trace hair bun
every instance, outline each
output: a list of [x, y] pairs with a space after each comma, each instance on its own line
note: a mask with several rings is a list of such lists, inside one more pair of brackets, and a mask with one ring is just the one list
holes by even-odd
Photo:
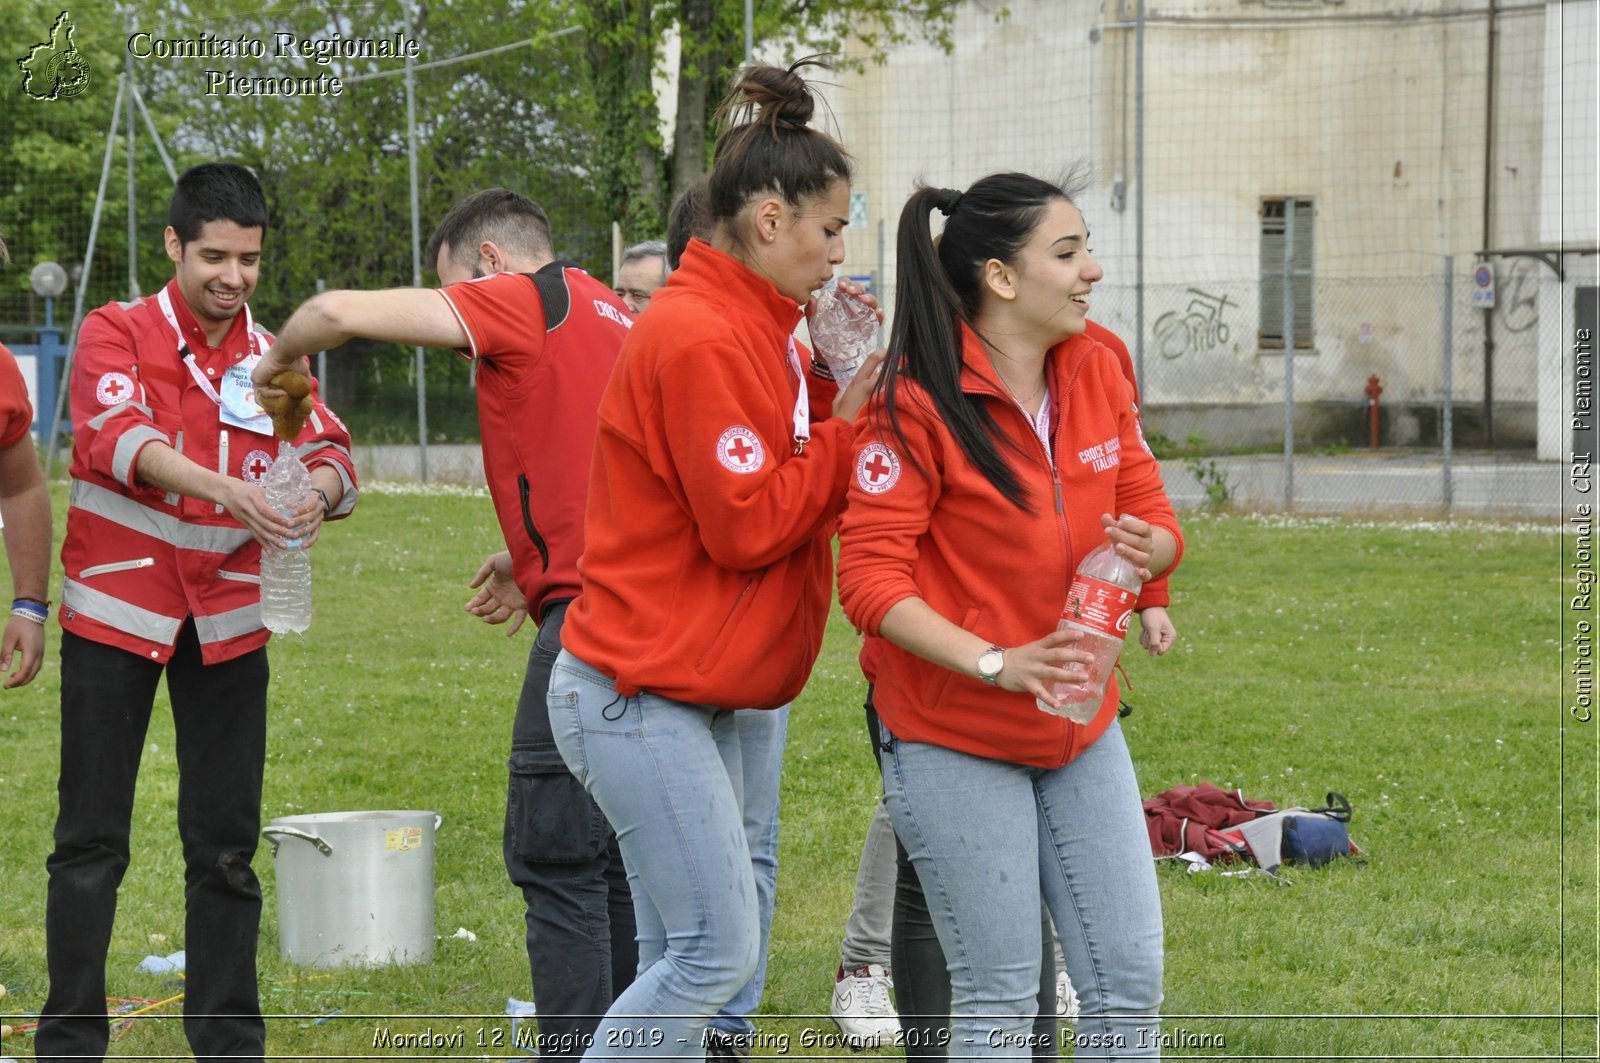
[[809, 57], [798, 61], [786, 69], [769, 65], [751, 66], [742, 71], [734, 89], [740, 105], [748, 116], [746, 121], [800, 130], [807, 127], [815, 110], [815, 100], [806, 81], [797, 71], [809, 65], [824, 66], [816, 57]]

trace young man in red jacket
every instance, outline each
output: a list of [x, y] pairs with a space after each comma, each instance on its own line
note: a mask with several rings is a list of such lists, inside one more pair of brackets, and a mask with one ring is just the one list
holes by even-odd
[[138, 767], [157, 686], [164, 672], [174, 715], [179, 783], [178, 819], [186, 866], [186, 1033], [197, 1056], [263, 1057], [265, 1033], [257, 995], [255, 955], [262, 894], [249, 864], [257, 846], [265, 752], [268, 632], [261, 621], [259, 576], [260, 549], [298, 537], [314, 543], [324, 519], [347, 516], [357, 501], [347, 432], [319, 401], [295, 443], [318, 493], [287, 521], [267, 504], [260, 482], [278, 450], [270, 420], [249, 396], [249, 370], [273, 341], [252, 319], [247, 303], [258, 277], [268, 210], [257, 179], [242, 166], [212, 163], [194, 167], [178, 179], [164, 240], [176, 277], [153, 297], [106, 305], [88, 315], [80, 330], [72, 377], [74, 445], [63, 566], [60, 806], [49, 870], [46, 932], [50, 990], [34, 1040], [38, 1059], [99, 1058], [108, 1046], [105, 968], [120, 881], [129, 861], [129, 832]]
[[572, 263], [555, 259], [546, 213], [528, 198], [507, 189], [489, 189], [464, 198], [444, 217], [427, 250], [445, 288], [326, 292], [307, 302], [291, 316], [273, 353], [256, 369], [255, 380], [270, 395], [270, 377], [312, 354], [357, 337], [453, 349], [476, 362], [484, 471], [508, 551], [489, 557], [471, 583], [480, 590], [466, 608], [490, 623], [512, 622], [512, 635], [531, 612], [539, 624], [513, 726], [504, 846], [504, 863], [526, 901], [527, 945], [539, 1018], [541, 1056], [562, 1059], [582, 1055], [600, 1017], [632, 979], [637, 958], [631, 897], [612, 828], [554, 748], [545, 697], [568, 605], [576, 595], [589, 471], [600, 397], [631, 321], [610, 289]]

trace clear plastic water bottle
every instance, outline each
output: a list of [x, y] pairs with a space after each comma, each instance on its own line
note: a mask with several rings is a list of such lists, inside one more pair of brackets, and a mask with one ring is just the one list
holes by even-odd
[[877, 339], [879, 322], [873, 309], [847, 293], [840, 293], [835, 277], [816, 293], [814, 304], [808, 312], [808, 328], [813, 346], [822, 356], [839, 388], [846, 388], [864, 360], [878, 346]]
[[1074, 647], [1092, 652], [1095, 659], [1085, 666], [1089, 675], [1083, 683], [1051, 683], [1050, 692], [1061, 702], [1058, 710], [1037, 699], [1038, 708], [1084, 725], [1092, 721], [1101, 706], [1108, 680], [1120, 655], [1142, 583], [1133, 564], [1115, 552], [1113, 543], [1109, 539], [1084, 557], [1074, 577], [1056, 630], [1078, 630], [1084, 634]]
[[[304, 632], [311, 622], [311, 575], [309, 549], [300, 546], [300, 540], [292, 540], [288, 548], [263, 547], [261, 563], [261, 604], [264, 625], [273, 633]], [[278, 455], [261, 482], [268, 502], [282, 517], [291, 518], [315, 489], [309, 473], [288, 443], [280, 442]]]

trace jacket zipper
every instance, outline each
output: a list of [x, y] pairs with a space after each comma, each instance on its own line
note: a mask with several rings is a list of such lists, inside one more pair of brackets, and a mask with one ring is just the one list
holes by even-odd
[[518, 483], [521, 512], [526, 532], [541, 556], [544, 570], [549, 571], [549, 553], [546, 542], [538, 532], [531, 516], [530, 501], [530, 485], [526, 473], [518, 475]]
[[155, 566], [155, 560], [152, 556], [118, 562], [108, 563], [90, 566], [80, 570], [78, 574], [78, 579], [84, 579], [99, 575], [123, 571], [141, 569]]
[[[1054, 509], [1063, 549], [1063, 565], [1067, 584], [1070, 585], [1073, 569], [1069, 533], [1064, 514], [1063, 495], [1059, 472], [1059, 463], [1053, 460], [1045, 442], [1024, 415], [1023, 422], [1028, 434], [1038, 446], [1051, 478]], [[1078, 737], [1083, 729], [1079, 725], [1067, 727], [1062, 739], [1063, 745], [1062, 756], [1069, 760], [1077, 755]], [[1059, 416], [1055, 422], [1056, 439], [1060, 439], [1061, 426]], [[1016, 415], [1022, 416], [1023, 412], [1020, 406], [1012, 402]], [[1060, 397], [1064, 400], [1065, 393], [1071, 386], [1071, 382]]]
[[218, 568], [216, 574], [219, 579], [259, 584], [262, 581], [260, 576], [226, 570]]
[[[1064, 504], [1058, 464], [1046, 448], [1046, 443], [1025, 416], [1020, 406], [1013, 400], [1007, 400], [1015, 416], [1021, 417], [1027, 434], [1039, 448], [1038, 452], [1043, 459], [1051, 480], [1054, 512], [1064, 550], [1070, 583], [1071, 563], [1070, 537], [1064, 514]], [[1061, 425], [1058, 417], [1055, 427], [1057, 439], [1060, 438]], [[1070, 390], [1070, 381], [1066, 390]]]
[[717, 647], [721, 643], [722, 639], [743, 601], [750, 591], [756, 581], [752, 578], [744, 586], [726, 616], [717, 634], [708, 645], [707, 650], [696, 663], [697, 670], [702, 669], [713, 648]]
[[[219, 446], [218, 471], [223, 477], [228, 477], [229, 433], [227, 429], [221, 429], [219, 436]], [[219, 514], [226, 508], [218, 502], [215, 506], [215, 512]]]

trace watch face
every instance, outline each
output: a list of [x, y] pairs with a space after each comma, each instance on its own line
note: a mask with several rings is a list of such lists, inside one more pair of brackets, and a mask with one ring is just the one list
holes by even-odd
[[994, 650], [990, 650], [981, 655], [978, 660], [977, 665], [980, 676], [987, 679], [992, 679], [998, 676], [1003, 667], [1003, 656], [1001, 652]]

